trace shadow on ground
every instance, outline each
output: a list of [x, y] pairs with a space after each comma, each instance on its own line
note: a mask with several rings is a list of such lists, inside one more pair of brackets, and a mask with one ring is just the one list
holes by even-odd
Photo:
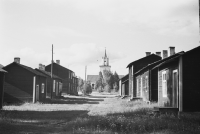
[[100, 101], [104, 101], [104, 99], [93, 99], [96, 97], [89, 99], [91, 98], [77, 98], [73, 97], [75, 98], [71, 97], [62, 97], [53, 99], [48, 99], [47, 98], [46, 103], [55, 104], [99, 104]]
[[59, 132], [60, 126], [61, 125], [71, 121], [72, 120], [77, 118], [78, 117], [82, 117], [87, 116], [88, 111], [84, 110], [80, 110], [62, 111], [18, 111], [12, 110], [14, 111], [5, 110], [1, 110], [0, 113], [0, 133], [5, 133], [3, 134], [12, 133], [39, 133], [43, 132], [46, 133], [50, 133]]

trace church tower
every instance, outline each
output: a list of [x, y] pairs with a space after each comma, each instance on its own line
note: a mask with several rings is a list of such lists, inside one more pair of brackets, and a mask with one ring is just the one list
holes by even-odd
[[102, 73], [103, 75], [103, 70], [107, 70], [110, 71], [111, 66], [109, 64], [109, 57], [108, 59], [106, 52], [106, 48], [105, 50], [105, 55], [106, 56], [102, 57], [102, 65], [100, 65], [100, 70]]

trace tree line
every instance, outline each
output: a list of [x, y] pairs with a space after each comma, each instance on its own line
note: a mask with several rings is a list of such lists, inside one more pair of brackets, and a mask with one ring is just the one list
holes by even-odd
[[[95, 87], [93, 88], [99, 92], [109, 92], [113, 91], [117, 92], [119, 89], [119, 77], [116, 71], [115, 70], [114, 75], [111, 71], [105, 70], [103, 70], [103, 74], [100, 70], [98, 77], [98, 79], [95, 83]], [[79, 91], [81, 91], [85, 94], [89, 94], [92, 93], [92, 87], [90, 81], [88, 81], [84, 82], [84, 80], [80, 78], [79, 77], [78, 86]]]

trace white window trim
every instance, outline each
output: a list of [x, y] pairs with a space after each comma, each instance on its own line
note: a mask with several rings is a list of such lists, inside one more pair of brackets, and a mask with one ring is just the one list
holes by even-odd
[[56, 84], [54, 83], [56, 83], [54, 79], [53, 81], [53, 92], [55, 92], [55, 90]]
[[162, 72], [162, 93], [163, 97], [167, 97], [167, 79], [166, 81], [167, 77], [166, 70]]
[[137, 80], [137, 95], [139, 98], [138, 94], [140, 85], [139, 84], [139, 77]]
[[44, 93], [45, 85], [46, 84], [42, 83], [41, 88], [41, 93]]

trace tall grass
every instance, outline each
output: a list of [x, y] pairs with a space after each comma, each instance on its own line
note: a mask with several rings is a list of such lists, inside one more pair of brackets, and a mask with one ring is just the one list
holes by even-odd
[[153, 107], [154, 106], [158, 104], [153, 104], [149, 105], [144, 103], [140, 101], [135, 101], [137, 102], [121, 103], [122, 108], [123, 107], [127, 107], [130, 109], [126, 111], [121, 113], [114, 113], [102, 116], [89, 116], [80, 118], [80, 117], [66, 124], [66, 126], [62, 129], [65, 131], [72, 131], [68, 128], [73, 128], [73, 133], [178, 133], [182, 134], [187, 133], [200, 133], [200, 115], [183, 114], [180, 119], [178, 118], [173, 115], [168, 115], [164, 114], [159, 116], [153, 116], [148, 113], [152, 111]]

